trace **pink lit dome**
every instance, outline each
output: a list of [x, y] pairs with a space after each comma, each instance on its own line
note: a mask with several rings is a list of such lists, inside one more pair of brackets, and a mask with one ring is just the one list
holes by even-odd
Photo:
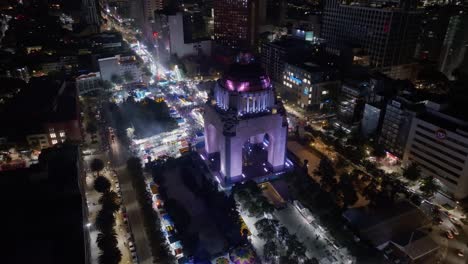
[[265, 72], [258, 63], [252, 62], [247, 62], [243, 61], [240, 63], [236, 63], [231, 65], [229, 69], [220, 80], [220, 84], [226, 89], [230, 91], [245, 92], [252, 92], [259, 91], [271, 88], [271, 84], [270, 79]]

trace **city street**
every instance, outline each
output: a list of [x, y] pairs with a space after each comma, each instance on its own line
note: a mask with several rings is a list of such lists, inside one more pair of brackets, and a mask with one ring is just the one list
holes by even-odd
[[310, 258], [316, 257], [321, 263], [336, 263], [337, 261], [340, 263], [354, 263], [353, 257], [349, 255], [349, 252], [344, 248], [338, 248], [336, 244], [332, 241], [333, 239], [323, 227], [318, 224], [316, 219], [310, 225], [306, 220], [294, 206], [288, 203], [285, 209], [277, 210], [274, 213], [275, 218], [279, 220], [281, 224], [285, 225], [288, 229], [290, 234], [295, 234], [298, 238], [299, 241], [303, 242], [307, 249], [306, 255]]
[[[90, 163], [92, 159], [97, 158], [103, 159], [103, 155], [92, 155], [90, 156], [86, 156], [85, 161], [87, 170], [86, 177], [86, 185], [85, 187], [87, 200], [88, 204], [89, 216], [88, 220], [90, 224], [89, 228], [90, 232], [91, 252], [91, 259], [93, 264], [97, 264], [100, 250], [97, 248], [96, 239], [99, 231], [94, 228], [96, 214], [102, 209], [98, 201], [101, 195], [101, 194], [94, 190], [94, 184], [95, 174], [90, 171]], [[121, 263], [127, 264], [128, 263], [132, 263], [132, 258], [130, 250], [128, 246], [128, 238], [131, 234], [128, 234], [126, 225], [123, 219], [122, 210], [119, 210], [116, 214], [116, 219], [115, 230], [117, 234], [118, 246], [122, 254], [122, 258]], [[106, 177], [111, 183], [111, 190], [117, 192], [118, 181], [112, 176], [113, 172], [105, 168], [99, 175]]]
[[120, 183], [120, 187], [122, 195], [122, 204], [126, 209], [126, 213], [129, 225], [133, 235], [136, 252], [140, 264], [148, 264], [152, 263], [152, 258], [149, 239], [148, 239], [143, 221], [143, 218], [140, 206], [133, 188], [130, 176], [126, 170], [126, 162], [130, 156], [128, 154], [127, 150], [123, 147], [117, 137], [113, 142], [110, 143], [110, 157], [112, 166], [116, 173]]

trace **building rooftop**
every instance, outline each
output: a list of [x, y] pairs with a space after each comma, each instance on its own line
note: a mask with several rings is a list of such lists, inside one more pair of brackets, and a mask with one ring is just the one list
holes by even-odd
[[352, 208], [347, 210], [343, 213], [343, 217], [348, 221], [350, 225], [358, 231], [363, 239], [369, 240], [376, 247], [394, 238], [406, 233], [411, 232], [419, 228], [428, 220], [422, 211], [407, 201], [402, 201], [390, 206], [374, 208]]
[[284, 49], [294, 49], [304, 47], [308, 47], [313, 46], [313, 44], [307, 41], [301, 39], [290, 37], [285, 37], [270, 43], [268, 44], [272, 45], [277, 46]]
[[43, 122], [57, 122], [67, 120], [77, 120], [79, 116], [77, 100], [77, 89], [74, 84], [63, 81], [59, 81], [44, 77], [39, 78], [32, 78], [28, 86], [8, 102], [0, 111], [4, 114], [0, 116], [0, 121], [8, 125], [1, 130], [2, 135], [18, 139], [28, 134], [43, 133]]
[[8, 242], [3, 245], [3, 263], [40, 263], [59, 264], [63, 263], [78, 264], [86, 263], [86, 256], [83, 214], [83, 202], [78, 185], [78, 172], [77, 163], [79, 151], [77, 146], [67, 146], [48, 150], [49, 156], [41, 156], [41, 166], [0, 173], [0, 197], [4, 204], [4, 210], [8, 212], [2, 218], [4, 224], [9, 227], [2, 232], [3, 239]]
[[468, 137], [468, 122], [454, 117], [441, 112], [431, 110], [427, 110], [427, 111], [419, 115], [418, 118], [422, 120], [444, 129], [460, 134], [465, 137]]

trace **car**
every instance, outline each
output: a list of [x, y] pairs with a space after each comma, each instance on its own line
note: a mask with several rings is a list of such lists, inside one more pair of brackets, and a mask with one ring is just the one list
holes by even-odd
[[451, 230], [452, 234], [456, 235], [457, 237], [459, 234], [459, 233], [457, 229], [458, 228], [452, 228]]
[[439, 217], [435, 217], [434, 220], [435, 223], [439, 224], [439, 225], [443, 223], [443, 220]]
[[453, 239], [454, 237], [451, 231], [449, 230], [448, 229], [445, 233], [445, 236], [449, 239]]
[[457, 249], [456, 252], [457, 256], [462, 257], [464, 257], [464, 253], [463, 250], [459, 249]]

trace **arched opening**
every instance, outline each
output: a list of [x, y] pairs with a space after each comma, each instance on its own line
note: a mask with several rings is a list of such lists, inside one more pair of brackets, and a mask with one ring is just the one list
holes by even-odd
[[242, 150], [242, 173], [243, 178], [247, 178], [256, 177], [267, 174], [271, 172], [271, 167], [268, 161], [269, 159], [269, 152], [271, 148], [271, 143], [272, 137], [267, 133], [261, 133], [256, 135], [249, 138], [244, 142]]
[[218, 134], [217, 130], [214, 125], [210, 124], [206, 124], [205, 127], [205, 149], [208, 155], [216, 152], [219, 152], [219, 147]]

